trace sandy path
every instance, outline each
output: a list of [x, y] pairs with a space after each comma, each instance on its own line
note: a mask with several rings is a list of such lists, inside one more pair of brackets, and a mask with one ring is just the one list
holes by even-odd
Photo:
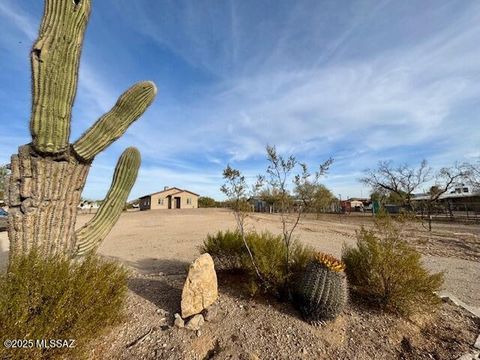
[[[207, 234], [235, 227], [233, 216], [226, 210], [212, 209], [194, 209], [169, 211], [159, 210], [123, 213], [119, 221], [101, 246], [99, 252], [106, 256], [118, 259], [141, 272], [150, 274], [162, 272], [166, 274], [177, 273], [198, 255], [198, 248]], [[339, 257], [344, 243], [351, 244], [355, 243], [355, 231], [363, 224], [370, 224], [370, 219], [365, 217], [326, 216], [319, 219], [304, 219], [295, 234], [304, 243]], [[423, 259], [428, 268], [435, 271], [445, 271], [445, 289], [470, 305], [480, 307], [480, 262], [451, 257], [424, 254]], [[258, 214], [249, 219], [248, 226], [259, 231], [268, 230], [274, 233], [281, 233], [281, 228], [276, 215]], [[480, 225], [451, 225], [437, 225], [437, 231], [446, 232], [451, 236], [458, 234], [469, 234], [479, 244]], [[6, 234], [4, 231], [0, 236], [0, 267], [5, 265], [8, 255], [8, 244]], [[92, 215], [79, 215], [79, 226], [87, 221]], [[421, 228], [414, 230], [421, 233]]]

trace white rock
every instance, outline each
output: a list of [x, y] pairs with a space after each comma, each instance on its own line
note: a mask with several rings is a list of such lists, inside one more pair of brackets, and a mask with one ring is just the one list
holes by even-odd
[[475, 348], [480, 349], [480, 335], [479, 335], [476, 340], [474, 346]]
[[204, 323], [204, 319], [202, 315], [201, 314], [197, 314], [190, 319], [185, 326], [187, 329], [195, 331], [199, 330]]
[[204, 309], [214, 303], [218, 296], [218, 288], [216, 272], [215, 272], [213, 260], [209, 254], [205, 253], [195, 260], [190, 266], [187, 278], [182, 292], [181, 307], [181, 314], [183, 318], [186, 318], [199, 313]]
[[185, 324], [184, 325], [184, 321], [178, 313], [174, 314], [174, 319], [175, 317], [174, 324], [175, 326], [181, 328], [183, 328]]

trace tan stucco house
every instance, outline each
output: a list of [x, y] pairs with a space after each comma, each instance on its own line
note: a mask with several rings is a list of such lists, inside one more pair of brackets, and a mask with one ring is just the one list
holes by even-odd
[[162, 191], [150, 194], [139, 198], [139, 206], [140, 210], [161, 209], [187, 209], [198, 208], [198, 201], [199, 195], [190, 191], [181, 189], [176, 187], [164, 187], [166, 188]]

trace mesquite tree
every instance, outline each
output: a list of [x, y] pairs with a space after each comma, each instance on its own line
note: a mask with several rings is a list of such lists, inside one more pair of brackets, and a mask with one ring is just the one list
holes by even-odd
[[480, 192], [480, 160], [478, 160], [474, 163], [469, 163], [467, 162], [461, 165], [465, 174], [465, 179], [468, 185], [469, 184], [473, 188], [472, 190], [476, 192]]
[[[266, 149], [268, 164], [264, 181], [272, 189], [272, 193], [276, 195], [277, 210], [280, 215], [283, 239], [286, 248], [285, 265], [286, 274], [290, 275], [290, 253], [292, 242], [292, 235], [299, 223], [302, 215], [306, 209], [305, 204], [309, 201], [308, 197], [309, 193], [301, 190], [307, 188], [307, 185], [312, 184], [317, 185], [319, 178], [326, 174], [333, 162], [331, 157], [319, 166], [319, 170], [312, 174], [310, 173], [306, 164], [298, 161], [295, 156], [291, 155], [287, 158], [282, 155], [277, 153], [276, 147], [267, 145]], [[289, 190], [290, 181], [298, 191], [296, 198], [291, 196]], [[285, 286], [288, 290], [288, 281], [289, 277], [287, 276]], [[301, 172], [295, 173], [299, 167]]]
[[8, 186], [10, 260], [34, 247], [47, 256], [57, 254], [69, 256], [81, 256], [95, 249], [106, 236], [119, 217], [136, 178], [140, 162], [140, 155], [137, 149], [129, 148], [124, 151], [116, 166], [111, 187], [96, 215], [82, 228], [75, 230], [77, 207], [93, 158], [122, 135], [133, 121], [139, 118], [156, 96], [156, 85], [148, 81], [138, 83], [121, 95], [114, 107], [104, 115], [73, 144], [69, 144], [71, 113], [76, 92], [80, 54], [84, 35], [90, 12], [90, 0], [46, 0], [38, 38], [31, 51], [32, 87], [32, 104], [30, 124], [32, 143], [19, 147], [19, 152], [11, 157], [11, 174]]
[[263, 282], [265, 282], [265, 280], [262, 276], [255, 261], [254, 256], [246, 239], [245, 223], [248, 216], [251, 211], [251, 206], [248, 202], [248, 197], [255, 196], [258, 190], [262, 185], [263, 177], [258, 177], [256, 184], [252, 186], [251, 190], [249, 192], [245, 177], [240, 172], [239, 170], [233, 168], [229, 165], [223, 170], [223, 176], [225, 182], [220, 189], [227, 197], [234, 215], [240, 235], [259, 279]]
[[432, 179], [432, 170], [428, 165], [426, 160], [423, 160], [417, 168], [404, 164], [395, 168], [391, 161], [379, 161], [377, 169], [368, 169], [364, 171], [365, 175], [359, 179], [362, 183], [369, 186], [375, 191], [385, 191], [396, 194], [401, 200], [403, 204], [412, 207], [412, 201], [413, 193], [419, 189], [423, 185]]
[[435, 177], [435, 183], [427, 192], [426, 190], [426, 195], [422, 201], [424, 207], [427, 213], [428, 229], [430, 232], [432, 229], [432, 212], [436, 204], [442, 196], [453, 188], [458, 185], [458, 182], [464, 179], [468, 176], [465, 168], [457, 164], [453, 166], [441, 168], [438, 172]]

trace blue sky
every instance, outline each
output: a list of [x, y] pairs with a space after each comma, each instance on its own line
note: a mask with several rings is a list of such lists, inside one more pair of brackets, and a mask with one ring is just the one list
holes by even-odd
[[[330, 156], [336, 160], [324, 184], [341, 197], [367, 195], [369, 191], [356, 181], [366, 167], [374, 167], [379, 160], [415, 164], [426, 158], [435, 169], [459, 161], [472, 161], [480, 156], [480, 2], [475, 0], [443, 1], [279, 1], [240, 0], [236, 1], [94, 0], [80, 67], [79, 85], [73, 116], [71, 142], [115, 103], [117, 97], [132, 84], [140, 80], [154, 80], [159, 90], [156, 101], [123, 137], [96, 158], [84, 192], [84, 197], [98, 199], [106, 194], [116, 161], [125, 147], [135, 145], [142, 152], [142, 167], [130, 198], [163, 189], [165, 185], [183, 187], [201, 194], [220, 198], [221, 173], [227, 162], [252, 177], [266, 169], [265, 144], [275, 144], [281, 153], [294, 154], [313, 168]], [[36, 0], [0, 0], [0, 163], [6, 163], [19, 144], [29, 143], [30, 89], [29, 49], [36, 37], [44, 2]]]

